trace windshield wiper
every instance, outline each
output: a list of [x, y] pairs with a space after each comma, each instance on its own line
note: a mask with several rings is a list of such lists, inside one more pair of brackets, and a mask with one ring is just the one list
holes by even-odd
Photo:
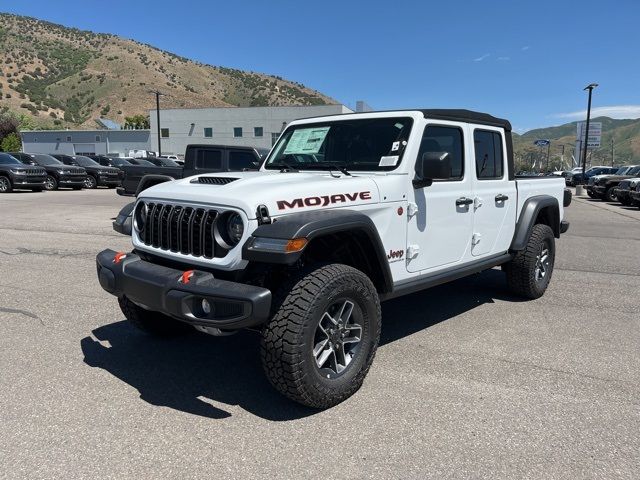
[[282, 168], [280, 172], [281, 173], [283, 173], [287, 171], [293, 172], [297, 172], [300, 170], [289, 163], [281, 160], [279, 163], [275, 163], [270, 165], [275, 167]]

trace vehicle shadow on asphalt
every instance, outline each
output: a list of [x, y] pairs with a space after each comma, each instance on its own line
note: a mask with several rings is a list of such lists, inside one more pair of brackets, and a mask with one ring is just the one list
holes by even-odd
[[[280, 395], [271, 387], [263, 373], [259, 357], [259, 335], [253, 332], [243, 332], [227, 337], [213, 337], [195, 332], [175, 339], [159, 339], [146, 336], [123, 320], [97, 328], [80, 342], [86, 365], [103, 369], [138, 390], [142, 399], [152, 405], [161, 406], [213, 419], [222, 419], [232, 416], [222, 405], [236, 405], [253, 414], [272, 421], [285, 421], [299, 419], [319, 412], [297, 404]], [[477, 307], [498, 299], [518, 301], [515, 297], [507, 296], [504, 276], [499, 270], [491, 270], [452, 283], [383, 303], [383, 322], [381, 345], [386, 345]]]

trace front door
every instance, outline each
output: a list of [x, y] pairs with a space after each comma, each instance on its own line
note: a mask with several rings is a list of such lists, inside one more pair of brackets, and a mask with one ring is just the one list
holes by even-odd
[[420, 159], [425, 152], [447, 152], [450, 156], [452, 168], [449, 180], [436, 181], [430, 186], [412, 190], [413, 198], [409, 200], [408, 242], [406, 254], [408, 271], [413, 272], [444, 269], [462, 261], [469, 249], [473, 226], [472, 183], [473, 176], [469, 170], [465, 153], [464, 132], [464, 124], [443, 121], [436, 124], [428, 124], [424, 129], [419, 152], [417, 158]]

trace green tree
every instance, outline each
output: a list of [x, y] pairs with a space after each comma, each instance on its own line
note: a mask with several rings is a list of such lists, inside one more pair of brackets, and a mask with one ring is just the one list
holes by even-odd
[[0, 143], [0, 150], [7, 152], [13, 152], [20, 151], [22, 147], [21, 138], [17, 133], [13, 132], [4, 137]]
[[125, 117], [125, 121], [124, 128], [127, 129], [149, 129], [150, 127], [149, 117], [144, 115], [136, 115], [130, 116]]

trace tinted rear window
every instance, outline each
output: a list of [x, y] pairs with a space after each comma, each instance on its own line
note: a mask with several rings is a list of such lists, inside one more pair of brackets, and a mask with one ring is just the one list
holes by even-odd
[[222, 170], [222, 152], [219, 150], [211, 150], [201, 149], [196, 152], [196, 156], [195, 169], [203, 169]]

